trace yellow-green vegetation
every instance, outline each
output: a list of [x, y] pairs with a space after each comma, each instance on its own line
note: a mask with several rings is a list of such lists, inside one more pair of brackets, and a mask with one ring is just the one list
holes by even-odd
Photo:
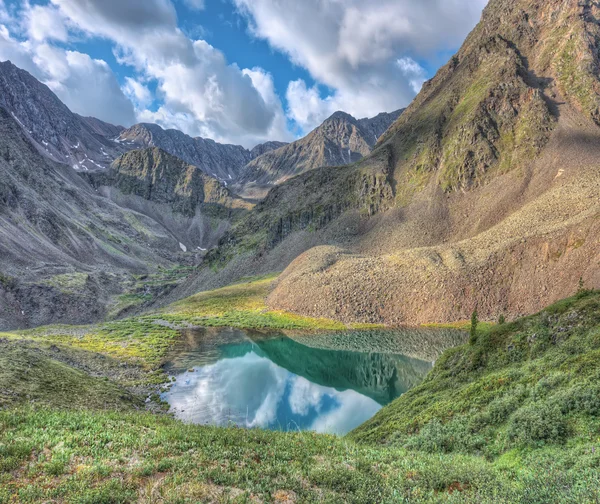
[[68, 294], [78, 292], [84, 289], [85, 285], [88, 280], [88, 274], [75, 272], [73, 273], [68, 273], [54, 276], [48, 279], [44, 283], [47, 285], [54, 287], [64, 293]]
[[[19, 337], [36, 341], [44, 341], [117, 358], [139, 366], [151, 373], [145, 375], [145, 381], [160, 383], [165, 377], [159, 369], [168, 352], [179, 337], [181, 329], [193, 327], [233, 327], [251, 329], [330, 330], [342, 330], [350, 327], [335, 321], [305, 317], [281, 311], [271, 311], [264, 303], [276, 274], [262, 277], [249, 278], [237, 284], [217, 290], [200, 293], [157, 312], [91, 326], [50, 326], [19, 332]], [[352, 329], [371, 329], [378, 326], [366, 325], [352, 325]]]
[[[135, 412], [120, 386], [111, 379], [93, 378], [56, 361], [69, 347], [55, 348], [21, 340], [1, 340], [0, 389], [13, 391], [18, 400], [0, 412], [0, 503], [38, 503], [42, 502], [105, 503], [161, 502], [170, 503], [222, 502], [441, 503], [597, 503], [600, 485], [600, 293], [582, 290], [577, 296], [559, 303], [535, 316], [478, 330], [476, 343], [445, 352], [426, 381], [381, 411], [374, 419], [344, 438], [312, 433], [291, 433], [185, 425], [167, 416]], [[73, 349], [63, 360], [82, 362], [93, 370], [92, 354]]]
[[265, 302], [270, 291], [271, 285], [278, 275], [269, 275], [262, 277], [246, 279], [237, 284], [220, 289], [201, 293], [176, 303], [160, 313], [162, 319], [175, 323], [190, 323], [197, 326], [216, 327], [227, 326], [254, 329], [270, 328], [274, 329], [327, 330], [338, 330], [347, 328], [344, 324], [331, 320], [306, 317], [282, 311], [275, 311], [269, 310]]

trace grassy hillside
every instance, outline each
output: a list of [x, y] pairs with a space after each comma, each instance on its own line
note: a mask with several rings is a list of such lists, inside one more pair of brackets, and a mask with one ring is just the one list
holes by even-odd
[[[311, 433], [288, 433], [185, 425], [169, 417], [136, 412], [139, 402], [125, 389], [151, 368], [135, 367], [123, 356], [108, 357], [72, 346], [73, 341], [55, 345], [48, 340], [2, 335], [0, 344], [0, 503], [69, 502], [77, 503], [184, 502], [336, 502], [495, 503], [598, 502], [600, 484], [600, 292], [582, 291], [579, 295], [550, 307], [540, 314], [498, 326], [481, 328], [475, 343], [445, 352], [426, 381], [387, 407], [345, 439]], [[149, 350], [156, 344], [141, 333], [137, 335]]]
[[357, 441], [383, 443], [436, 453], [467, 453], [480, 454], [490, 459], [497, 457], [512, 458], [520, 450], [529, 450], [554, 445], [568, 449], [580, 446], [582, 457], [598, 443], [600, 429], [600, 294], [590, 291], [582, 291], [577, 296], [555, 304], [537, 315], [481, 331], [473, 344], [447, 351], [424, 383], [412, 390], [355, 431], [351, 437]]

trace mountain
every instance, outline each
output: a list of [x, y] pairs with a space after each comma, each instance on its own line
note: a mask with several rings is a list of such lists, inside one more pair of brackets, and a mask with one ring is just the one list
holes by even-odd
[[113, 299], [122, 293], [132, 274], [148, 274], [160, 267], [171, 268], [188, 261], [181, 253], [178, 237], [159, 223], [141, 214], [121, 208], [99, 194], [68, 165], [54, 162], [43, 156], [11, 114], [0, 106], [0, 328], [25, 327], [47, 323], [94, 321], [104, 317]]
[[228, 184], [238, 176], [244, 166], [257, 156], [286, 145], [281, 142], [269, 142], [258, 145], [250, 151], [240, 146], [220, 144], [209, 139], [193, 138], [177, 130], [164, 130], [156, 124], [138, 124], [126, 129], [120, 126], [115, 126], [92, 117], [83, 117], [70, 111], [50, 89], [27, 72], [8, 62], [0, 62], [0, 105], [10, 112], [40, 152], [52, 160], [67, 164], [77, 171], [98, 171], [108, 168], [113, 161], [122, 154], [135, 149], [156, 146], [190, 163], [200, 167], [204, 172]]
[[302, 139], [257, 157], [246, 166], [236, 186], [239, 192], [243, 194], [264, 195], [268, 189], [294, 176], [319, 167], [338, 166], [356, 162], [371, 152], [378, 139], [401, 114], [402, 110], [391, 113], [382, 113], [374, 118], [357, 120], [349, 114], [342, 112], [336, 112], [321, 125]]
[[258, 145], [253, 148], [250, 152], [250, 156], [251, 160], [253, 160], [262, 155], [288, 145], [288, 142], [269, 141]]
[[218, 179], [227, 186], [237, 179], [244, 166], [256, 156], [284, 145], [280, 142], [270, 142], [258, 145], [251, 151], [237, 145], [220, 144], [212, 140], [198, 137], [193, 138], [178, 130], [170, 129], [166, 130], [155, 124], [149, 124], [141, 123], [122, 131], [117, 141], [130, 150], [147, 147], [157, 147], [193, 165], [197, 166], [207, 174]]
[[208, 264], [220, 266], [218, 278], [204, 267], [173, 295], [234, 280], [237, 276], [285, 270], [267, 301], [272, 308], [352, 322], [411, 324], [468, 319], [475, 307], [484, 319], [532, 313], [576, 290], [580, 279], [587, 287], [600, 287], [600, 90], [598, 48], [600, 7], [593, 1], [490, 0], [481, 21], [455, 56], [439, 71], [377, 143], [372, 153], [352, 166], [311, 170], [278, 186], [221, 240], [221, 245], [208, 256]]
[[43, 154], [52, 160], [67, 164], [77, 171], [88, 171], [106, 168], [112, 160], [126, 150], [112, 140], [124, 129], [103, 122], [94, 118], [85, 118], [71, 112], [48, 87], [40, 82], [27, 72], [7, 61], [0, 63], [0, 106], [6, 109], [23, 129], [26, 135]]
[[193, 218], [200, 206], [206, 209], [207, 206], [216, 205], [231, 209], [236, 208], [249, 208], [248, 204], [234, 197], [227, 188], [214, 178], [207, 175], [200, 169], [158, 148], [154, 147], [132, 151], [124, 154], [112, 163], [108, 173], [102, 176], [101, 183], [118, 189], [124, 194], [131, 194], [156, 203], [169, 205], [177, 213]]

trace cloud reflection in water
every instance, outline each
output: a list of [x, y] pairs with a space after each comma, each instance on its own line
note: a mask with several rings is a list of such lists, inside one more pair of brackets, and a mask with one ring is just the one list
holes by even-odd
[[239, 426], [291, 430], [298, 429], [340, 434], [344, 434], [373, 416], [381, 407], [376, 401], [352, 390], [339, 391], [335, 389], [315, 384], [276, 365], [268, 359], [250, 352], [243, 356], [219, 361], [178, 376], [176, 384], [163, 396], [170, 404], [177, 417], [186, 422], [216, 425], [234, 424]]

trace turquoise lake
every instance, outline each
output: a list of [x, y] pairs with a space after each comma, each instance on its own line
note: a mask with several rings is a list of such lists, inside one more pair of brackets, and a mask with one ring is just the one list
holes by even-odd
[[[463, 334], [456, 331], [426, 331], [425, 345], [437, 345], [438, 350], [417, 351], [425, 356], [418, 358], [393, 352], [395, 346], [402, 348], [404, 344], [395, 344], [398, 333], [387, 331], [363, 333], [338, 333], [330, 335], [290, 335], [231, 329], [200, 329], [185, 331], [183, 341], [166, 367], [175, 380], [170, 389], [162, 395], [177, 418], [190, 423], [283, 430], [308, 430], [343, 435], [369, 419], [381, 408], [421, 382], [433, 367], [431, 356], [442, 349], [462, 342]], [[418, 342], [419, 335], [403, 332]]]

